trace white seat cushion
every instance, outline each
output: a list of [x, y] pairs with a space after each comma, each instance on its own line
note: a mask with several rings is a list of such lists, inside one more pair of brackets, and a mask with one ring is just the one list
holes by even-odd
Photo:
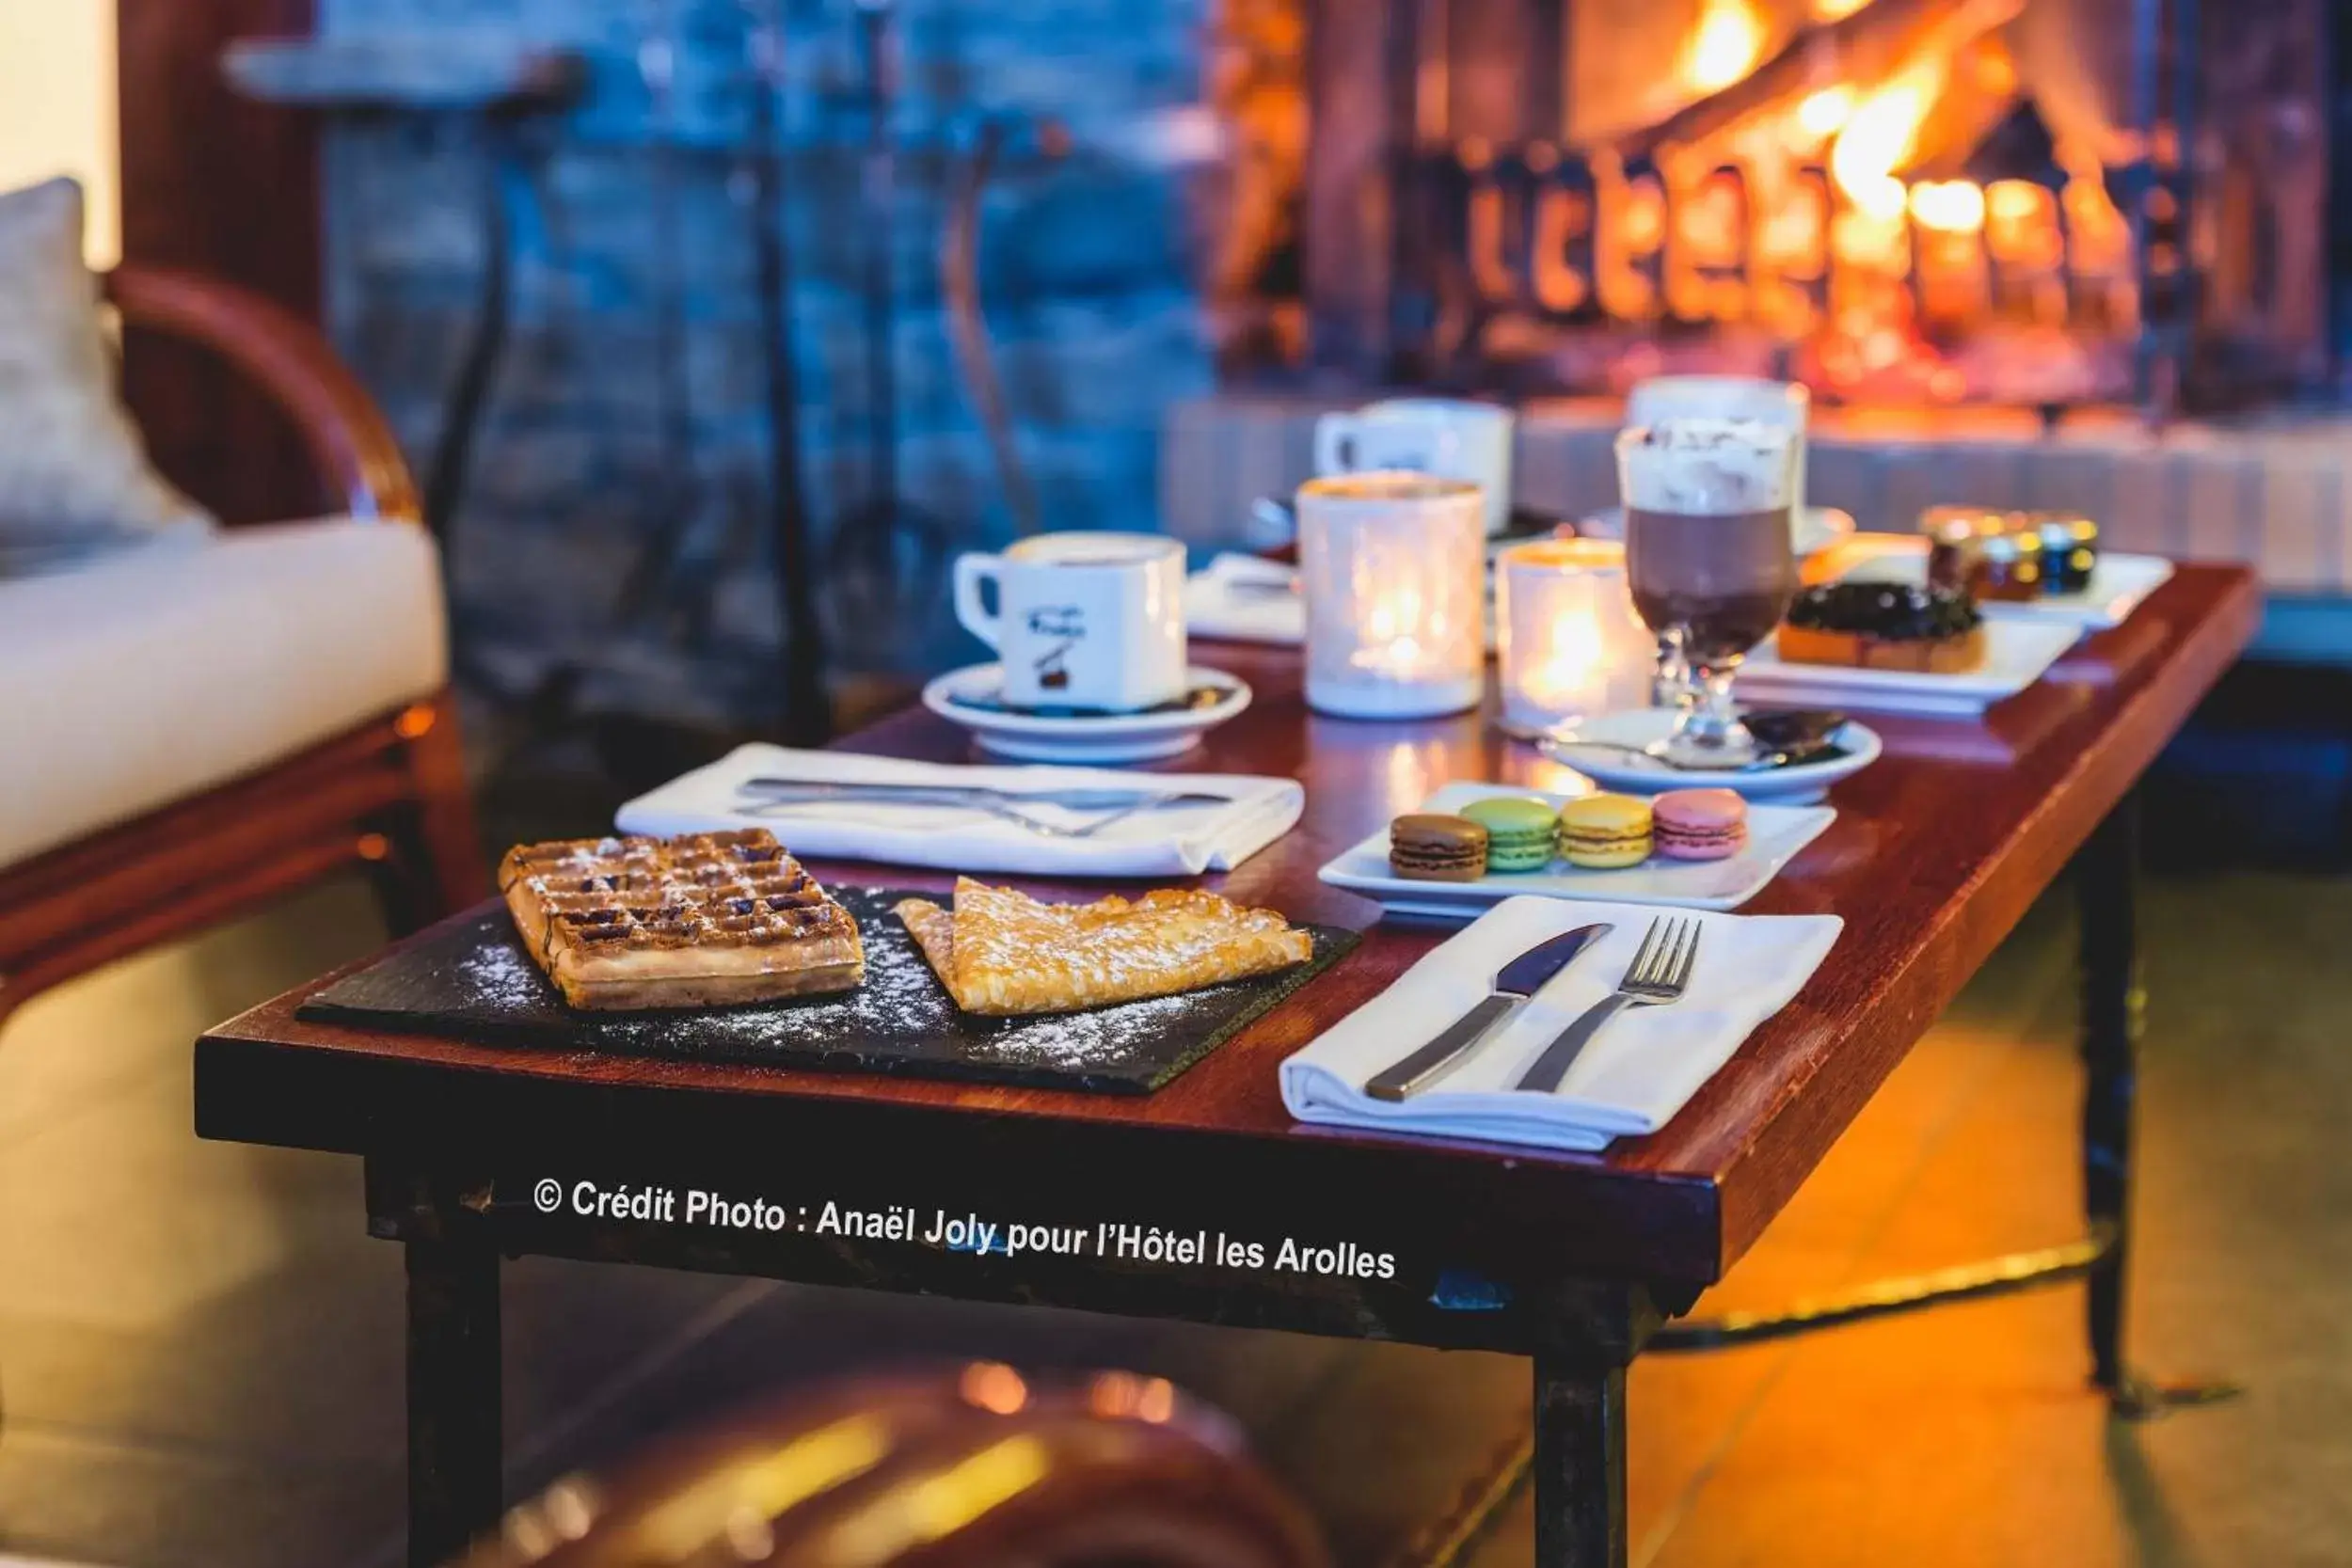
[[65, 575], [0, 581], [0, 866], [6, 866], [259, 769], [442, 687], [448, 668], [437, 553], [422, 528], [337, 520], [242, 529], [185, 545], [162, 545], [119, 553]]

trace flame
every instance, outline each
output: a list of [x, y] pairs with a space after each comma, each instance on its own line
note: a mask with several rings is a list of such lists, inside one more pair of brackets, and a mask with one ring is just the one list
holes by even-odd
[[1815, 20], [1822, 22], [1832, 22], [1839, 20], [1861, 8], [1866, 0], [1814, 0], [1811, 9]]
[[1899, 216], [1904, 209], [1905, 194], [1894, 172], [1912, 152], [1920, 128], [1944, 85], [1947, 68], [1941, 58], [1925, 55], [1869, 93], [1852, 111], [1832, 153], [1831, 169], [1843, 192], [1861, 209], [1882, 218]]
[[1689, 87], [1704, 93], [1726, 88], [1747, 75], [1756, 63], [1766, 40], [1763, 22], [1746, 0], [1705, 0], [1698, 22], [1686, 41], [1677, 67], [1677, 74]]
[[1982, 230], [1986, 221], [1986, 194], [1980, 185], [1963, 179], [1947, 182], [1921, 182], [1911, 189], [1909, 197], [1910, 213], [1923, 227], [1956, 233], [1972, 233]]
[[1814, 91], [1801, 103], [1796, 113], [1797, 121], [1802, 129], [1816, 140], [1825, 140], [1842, 129], [1850, 120], [1855, 106], [1855, 91], [1850, 85], [1838, 84]]

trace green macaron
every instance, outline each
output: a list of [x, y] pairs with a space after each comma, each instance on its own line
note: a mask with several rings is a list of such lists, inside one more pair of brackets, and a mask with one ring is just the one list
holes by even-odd
[[1502, 797], [1475, 800], [1460, 808], [1460, 815], [1482, 825], [1488, 832], [1487, 870], [1494, 873], [1526, 873], [1543, 869], [1553, 860], [1557, 814], [1554, 808], [1542, 800], [1528, 798]]

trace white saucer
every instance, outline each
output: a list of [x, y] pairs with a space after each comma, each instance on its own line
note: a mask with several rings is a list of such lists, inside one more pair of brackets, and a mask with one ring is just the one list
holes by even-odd
[[1001, 665], [993, 662], [952, 671], [929, 682], [920, 698], [929, 710], [971, 732], [977, 744], [987, 752], [1026, 761], [1094, 765], [1159, 760], [1179, 755], [1197, 746], [1204, 733], [1242, 712], [1253, 698], [1248, 685], [1232, 675], [1199, 666], [1186, 669], [1187, 689], [1205, 685], [1226, 689], [1226, 694], [1212, 705], [1174, 712], [1069, 717], [996, 710], [968, 705], [970, 699], [994, 696], [1002, 685]]
[[1578, 747], [1576, 738], [1611, 741], [1625, 746], [1645, 747], [1666, 738], [1674, 727], [1675, 714], [1661, 708], [1641, 708], [1598, 716], [1581, 722], [1575, 736], [1547, 743], [1547, 753], [1608, 788], [1644, 794], [1679, 788], [1724, 787], [1756, 802], [1795, 803], [1820, 800], [1829, 785], [1862, 769], [1883, 754], [1883, 739], [1867, 726], [1850, 719], [1836, 737], [1845, 749], [1844, 755], [1757, 772], [1684, 770], [1601, 747]]

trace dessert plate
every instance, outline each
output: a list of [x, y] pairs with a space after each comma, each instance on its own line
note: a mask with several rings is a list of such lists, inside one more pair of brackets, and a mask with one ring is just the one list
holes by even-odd
[[[1655, 857], [1636, 867], [1591, 871], [1556, 860], [1542, 871], [1486, 876], [1473, 882], [1439, 882], [1396, 877], [1389, 864], [1389, 833], [1385, 827], [1324, 865], [1318, 874], [1324, 882], [1375, 898], [1391, 913], [1432, 919], [1469, 920], [1504, 898], [1529, 895], [1566, 899], [1591, 899], [1717, 911], [1735, 910], [1770, 883], [1792, 858], [1836, 819], [1834, 808], [1757, 803], [1750, 809], [1748, 844], [1735, 857], [1714, 862], [1679, 862]], [[1520, 796], [1563, 804], [1570, 796], [1493, 784], [1459, 782], [1442, 787], [1416, 811], [1451, 814], [1472, 800], [1498, 796]]]
[[[1572, 734], [1543, 742], [1544, 752], [1611, 789], [1646, 795], [1671, 789], [1714, 786], [1732, 789], [1750, 800], [1791, 804], [1820, 800], [1830, 785], [1867, 767], [1883, 752], [1882, 737], [1865, 724], [1849, 720], [1834, 736], [1843, 754], [1760, 771], [1683, 769], [1613, 748], [1644, 748], [1666, 739], [1674, 730], [1675, 714], [1662, 708], [1638, 708], [1597, 716], [1582, 721]], [[1611, 746], [1581, 745], [1581, 741], [1609, 742]]]
[[1157, 760], [1180, 755], [1197, 746], [1204, 733], [1247, 709], [1252, 698], [1250, 688], [1236, 676], [1201, 667], [1187, 668], [1188, 697], [1176, 705], [1129, 714], [1047, 714], [1001, 706], [1002, 666], [993, 662], [953, 671], [933, 679], [922, 689], [921, 700], [928, 709], [970, 732], [981, 750], [1020, 760], [1086, 765]]
[[2085, 627], [2075, 620], [1986, 620], [1986, 658], [1977, 669], [1951, 674], [1782, 661], [1771, 638], [1750, 655], [1734, 685], [1743, 700], [1775, 705], [1857, 708], [1926, 717], [1970, 718], [2035, 683], [2081, 636]]
[[[2173, 562], [2161, 557], [2103, 552], [2085, 591], [2020, 601], [1982, 599], [1978, 604], [1986, 621], [2015, 620], [2068, 623], [2090, 630], [2117, 626], [2173, 574]], [[1830, 575], [1827, 580], [1885, 581], [1916, 584], [1926, 581], [1926, 540], [1915, 535], [1862, 532], [1839, 543], [1822, 562]]]

